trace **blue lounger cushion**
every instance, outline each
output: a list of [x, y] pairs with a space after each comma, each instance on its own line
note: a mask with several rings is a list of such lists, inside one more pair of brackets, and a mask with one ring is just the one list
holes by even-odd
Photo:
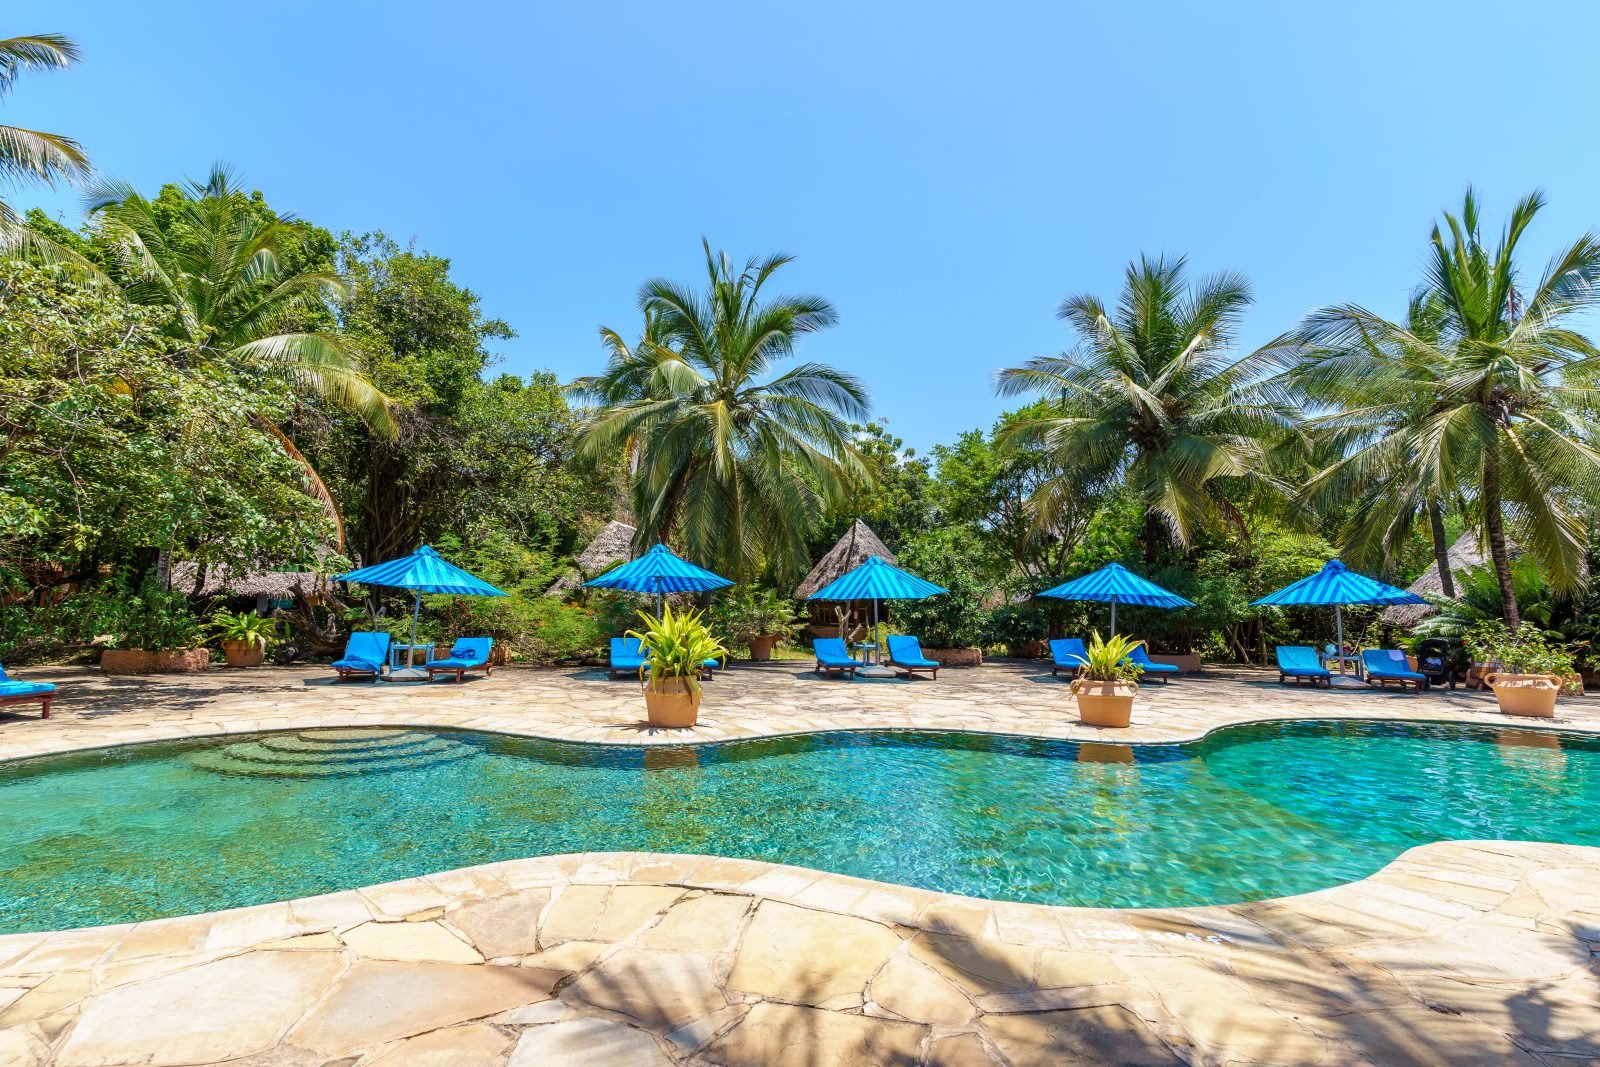
[[864, 662], [850, 656], [842, 638], [816, 638], [813, 643], [813, 650], [817, 661], [825, 666], [848, 667], [866, 666]]
[[1316, 650], [1308, 646], [1278, 646], [1275, 651], [1280, 674], [1293, 677], [1320, 678], [1330, 678], [1330, 672], [1321, 662]]
[[51, 683], [41, 683], [11, 680], [0, 683], [0, 697], [29, 695], [50, 693], [56, 690], [56, 685]]
[[610, 639], [609, 663], [613, 670], [636, 669], [645, 664], [640, 641], [636, 638], [616, 637]]
[[447, 658], [428, 660], [428, 666], [466, 669], [481, 666], [488, 662], [493, 642], [492, 638], [485, 637], [457, 638]]
[[887, 637], [888, 662], [893, 665], [905, 667], [936, 668], [942, 666], [939, 662], [928, 659], [921, 650], [919, 640], [916, 636], [892, 635]]
[[332, 664], [336, 669], [378, 674], [387, 659], [391, 637], [389, 633], [357, 632], [351, 634], [343, 657]]
[[1142, 667], [1146, 673], [1170, 674], [1180, 673], [1180, 668], [1172, 664], [1157, 663], [1149, 659], [1143, 644], [1138, 644], [1132, 649], [1128, 656], [1129, 661]]
[[1362, 653], [1363, 666], [1369, 678], [1423, 682], [1427, 680], [1427, 676], [1411, 670], [1403, 652], [1396, 650], [1369, 650]]
[[1054, 667], [1065, 669], [1081, 669], [1086, 663], [1086, 650], [1083, 640], [1079, 638], [1052, 639], [1049, 643]]

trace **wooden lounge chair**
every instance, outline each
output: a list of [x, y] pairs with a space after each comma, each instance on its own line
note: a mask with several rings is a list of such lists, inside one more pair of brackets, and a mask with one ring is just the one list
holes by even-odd
[[867, 664], [850, 656], [842, 638], [816, 638], [813, 643], [813, 649], [816, 660], [815, 670], [826, 675], [842, 673], [853, 680], [856, 671]]
[[1279, 646], [1275, 649], [1281, 685], [1293, 678], [1297, 686], [1308, 679], [1313, 685], [1320, 684], [1331, 687], [1331, 672], [1322, 664], [1315, 649], [1308, 646]]
[[888, 665], [903, 670], [908, 680], [918, 671], [928, 671], [935, 681], [941, 664], [926, 657], [921, 650], [919, 641], [917, 637], [892, 635], [887, 637]]
[[1396, 684], [1403, 689], [1410, 686], [1418, 693], [1429, 684], [1426, 675], [1411, 670], [1403, 652], [1399, 650], [1366, 650], [1361, 655], [1367, 683], [1384, 689], [1390, 684]]
[[1055, 676], [1064, 671], [1074, 678], [1086, 663], [1086, 650], [1083, 640], [1079, 638], [1052, 639], [1049, 643], [1052, 659], [1052, 675]]
[[57, 688], [53, 683], [25, 682], [11, 678], [0, 664], [0, 706], [33, 703], [40, 703], [42, 709], [41, 718], [46, 719], [50, 718], [50, 705]]
[[490, 637], [457, 638], [448, 657], [427, 662], [425, 666], [430, 683], [437, 673], [454, 674], [456, 683], [462, 682], [466, 671], [482, 669], [486, 675], [492, 675], [492, 667], [489, 662], [493, 641]]
[[370, 676], [374, 685], [378, 682], [388, 657], [391, 635], [385, 632], [355, 632], [350, 635], [344, 655], [331, 665], [336, 669], [340, 682], [353, 677]]

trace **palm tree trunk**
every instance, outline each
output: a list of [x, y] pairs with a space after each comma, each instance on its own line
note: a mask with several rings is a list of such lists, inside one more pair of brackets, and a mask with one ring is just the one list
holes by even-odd
[[1440, 578], [1442, 594], [1446, 597], [1454, 600], [1456, 593], [1453, 578], [1449, 563], [1448, 546], [1441, 507], [1437, 498], [1430, 498], [1427, 503], [1429, 521], [1436, 563]]
[[1485, 528], [1491, 557], [1500, 588], [1504, 621], [1513, 629], [1520, 625], [1520, 618], [1510, 566], [1503, 522], [1499, 459], [1496, 444], [1490, 443], [1485, 453], [1482, 490]]
[[1143, 539], [1144, 543], [1144, 560], [1147, 565], [1152, 565], [1156, 562], [1158, 545], [1162, 532], [1159, 518], [1153, 510], [1147, 510], [1145, 518]]

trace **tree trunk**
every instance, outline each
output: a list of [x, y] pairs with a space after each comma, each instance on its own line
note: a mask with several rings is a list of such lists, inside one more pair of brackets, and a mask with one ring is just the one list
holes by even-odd
[[1427, 507], [1436, 563], [1440, 577], [1442, 593], [1447, 598], [1453, 599], [1457, 596], [1449, 561], [1449, 546], [1447, 542], [1442, 510], [1437, 499], [1429, 498]]
[[1520, 625], [1520, 618], [1511, 571], [1503, 523], [1499, 459], [1496, 445], [1491, 443], [1486, 451], [1482, 486], [1485, 529], [1492, 561], [1500, 587], [1503, 614], [1506, 624], [1514, 629]]
[[1144, 560], [1147, 565], [1152, 565], [1156, 562], [1158, 545], [1161, 535], [1161, 527], [1159, 518], [1153, 510], [1147, 510], [1145, 518], [1143, 539], [1144, 543]]

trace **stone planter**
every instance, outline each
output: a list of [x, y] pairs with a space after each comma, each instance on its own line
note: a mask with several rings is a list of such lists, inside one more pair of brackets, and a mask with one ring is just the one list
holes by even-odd
[[924, 655], [944, 667], [976, 667], [982, 665], [982, 649], [976, 646], [957, 648], [923, 648]]
[[1008, 645], [1008, 650], [1013, 657], [1029, 659], [1043, 658], [1046, 646], [1043, 641], [1035, 640], [1030, 640], [1024, 642]]
[[763, 662], [771, 660], [773, 649], [780, 639], [780, 635], [765, 635], [751, 638], [748, 643], [748, 647], [751, 660]]
[[648, 721], [651, 726], [665, 728], [686, 728], [696, 726], [701, 696], [700, 687], [692, 685], [691, 679], [675, 678], [666, 678], [645, 683], [644, 690]]
[[246, 668], [259, 666], [263, 661], [266, 649], [264, 644], [258, 641], [247, 641], [225, 640], [220, 645], [229, 667]]
[[1112, 728], [1125, 728], [1129, 726], [1132, 708], [1139, 686], [1132, 681], [1109, 681], [1093, 680], [1079, 677], [1071, 681], [1071, 690], [1077, 701], [1080, 719], [1085, 725]]
[[107, 649], [101, 654], [100, 668], [106, 675], [125, 675], [149, 673], [152, 669], [153, 654], [147, 650]]
[[1504, 672], [1490, 672], [1484, 675], [1484, 682], [1494, 690], [1501, 714], [1550, 718], [1554, 716], [1557, 699], [1563, 680], [1556, 674], [1515, 674]]
[[1152, 662], [1177, 666], [1181, 674], [1196, 674], [1202, 670], [1202, 659], [1200, 655], [1189, 653], [1164, 653], [1151, 652], [1147, 654]]
[[191, 673], [205, 670], [210, 663], [210, 654], [206, 648], [191, 648], [159, 651], [152, 654], [152, 670], [159, 673]]

